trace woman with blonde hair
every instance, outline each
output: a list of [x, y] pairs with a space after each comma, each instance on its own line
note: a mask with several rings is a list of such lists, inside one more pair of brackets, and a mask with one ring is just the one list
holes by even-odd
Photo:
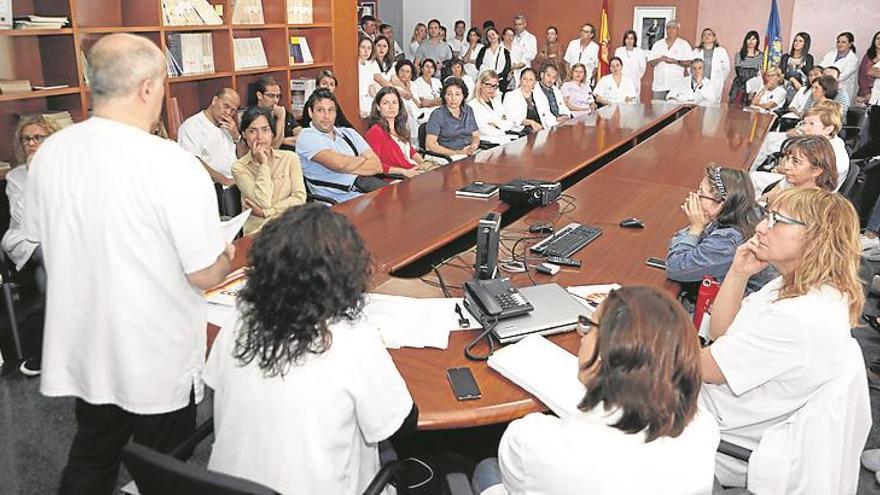
[[[2, 239], [2, 247], [19, 272], [29, 266], [33, 269], [39, 291], [45, 295], [46, 277], [42, 261], [42, 251], [39, 243], [29, 240], [26, 236], [22, 225], [25, 214], [25, 194], [30, 164], [35, 154], [42, 144], [50, 135], [59, 130], [56, 125], [41, 115], [21, 118], [14, 133], [13, 147], [15, 167], [6, 174], [6, 194], [9, 202], [10, 212], [9, 226]], [[40, 374], [40, 358], [35, 356], [27, 356], [18, 369], [26, 376], [36, 376]]]
[[[846, 372], [852, 340], [850, 329], [857, 325], [865, 299], [858, 275], [860, 254], [858, 217], [851, 203], [840, 194], [816, 188], [797, 188], [784, 191], [769, 203], [753, 237], [739, 248], [713, 305], [710, 333], [715, 342], [701, 352], [703, 387], [700, 400], [702, 408], [719, 419], [722, 439], [735, 439], [737, 444], [752, 448], [758, 445], [765, 430], [786, 419], [805, 404], [817, 390]], [[716, 475], [724, 486], [744, 486], [746, 465], [720, 454], [716, 459]], [[748, 279], [773, 264], [781, 275], [743, 300]]]
[[765, 74], [765, 84], [753, 97], [751, 101], [751, 105], [763, 110], [772, 111], [783, 108], [787, 97], [787, 93], [782, 85], [784, 76], [781, 70], [777, 67], [770, 67]]
[[508, 133], [514, 126], [512, 120], [507, 117], [501, 98], [499, 85], [500, 81], [498, 74], [492, 70], [486, 70], [481, 73], [476, 84], [473, 98], [467, 104], [473, 109], [475, 118], [479, 129], [481, 141], [485, 141], [497, 144], [505, 144], [513, 139]]

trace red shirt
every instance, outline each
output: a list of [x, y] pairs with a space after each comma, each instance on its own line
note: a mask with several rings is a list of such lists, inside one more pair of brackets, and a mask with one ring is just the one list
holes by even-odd
[[[379, 158], [382, 164], [384, 173], [388, 173], [390, 167], [396, 167], [410, 169], [415, 166], [404, 155], [400, 147], [393, 137], [380, 126], [376, 123], [368, 129], [364, 138]], [[417, 153], [414, 148], [410, 147], [410, 159]]]

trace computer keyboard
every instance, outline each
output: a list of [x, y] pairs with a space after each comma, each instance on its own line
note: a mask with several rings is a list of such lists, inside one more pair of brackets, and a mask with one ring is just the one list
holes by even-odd
[[574, 223], [570, 223], [549, 237], [531, 247], [531, 251], [547, 256], [569, 257], [584, 247], [602, 234], [602, 230], [598, 227]]

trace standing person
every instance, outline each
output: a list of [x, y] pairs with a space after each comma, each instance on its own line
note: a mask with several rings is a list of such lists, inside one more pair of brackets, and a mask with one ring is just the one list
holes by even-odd
[[274, 132], [273, 147], [290, 151], [294, 151], [298, 134], [302, 129], [298, 124], [293, 114], [280, 104], [282, 93], [280, 84], [274, 77], [266, 76], [256, 81], [252, 99], [253, 105], [269, 109], [272, 113], [276, 122]]
[[620, 57], [612, 57], [609, 63], [611, 73], [602, 77], [597, 84], [594, 93], [596, 101], [604, 105], [619, 103], [636, 103], [638, 100], [638, 93], [631, 80], [623, 76], [622, 71], [623, 65]]
[[749, 31], [745, 36], [740, 50], [736, 53], [734, 63], [735, 77], [729, 91], [729, 104], [745, 105], [751, 101], [751, 95], [747, 90], [747, 82], [752, 79], [760, 75], [760, 72], [763, 61], [763, 54], [759, 48], [760, 41], [760, 37], [757, 31]]
[[379, 69], [378, 73], [374, 74], [373, 83], [370, 89], [370, 93], [374, 95], [377, 91], [383, 87], [388, 87], [392, 85], [392, 80], [395, 73], [395, 63], [391, 47], [390, 41], [382, 35], [376, 37], [373, 43], [373, 59], [376, 63]]
[[426, 59], [432, 59], [438, 66], [442, 66], [444, 62], [452, 58], [452, 51], [450, 47], [442, 38], [439, 19], [431, 19], [428, 24], [428, 32], [429, 38], [421, 44], [415, 54], [414, 63], [420, 66], [422, 61]]
[[454, 58], [450, 63], [450, 77], [455, 77], [462, 80], [466, 86], [470, 95], [474, 95], [475, 82], [464, 70], [464, 64], [460, 59]]
[[463, 20], [457, 20], [454, 24], [454, 37], [450, 40], [448, 42], [453, 54], [453, 58], [461, 58], [467, 48], [468, 42], [465, 37], [466, 25]]
[[558, 30], [555, 26], [551, 26], [546, 29], [546, 38], [532, 64], [533, 70], [538, 70], [546, 64], [554, 65], [559, 73], [561, 80], [565, 80], [568, 73], [565, 69], [565, 64], [563, 58], [564, 54], [564, 50], [561, 44], [558, 40]]
[[[166, 58], [154, 43], [139, 36], [117, 33], [102, 37], [88, 52], [88, 72], [94, 114], [90, 119], [60, 131], [47, 140], [34, 158], [27, 188], [24, 228], [29, 239], [41, 243], [48, 275], [48, 287], [41, 392], [49, 397], [74, 396], [77, 428], [61, 480], [60, 494], [111, 494], [115, 489], [122, 448], [131, 440], [166, 454], [194, 432], [197, 404], [204, 394], [201, 378], [206, 350], [206, 319], [202, 291], [219, 283], [229, 272], [235, 249], [223, 241], [210, 178], [197, 159], [173, 142], [149, 134], [163, 108], [166, 73]], [[158, 177], [170, 178], [159, 187], [145, 187]]]
[[685, 68], [689, 66], [693, 56], [693, 51], [688, 42], [679, 37], [680, 23], [676, 20], [670, 20], [666, 25], [666, 37], [655, 42], [648, 57], [650, 65], [654, 67], [652, 86], [652, 100], [665, 100], [669, 91], [679, 85], [685, 74]]
[[479, 30], [476, 28], [471, 28], [467, 33], [466, 39], [467, 44], [462, 47], [463, 53], [460, 57], [464, 63], [465, 72], [473, 79], [476, 80], [481, 72], [477, 70], [476, 62], [477, 56], [478, 56], [484, 45], [480, 43], [481, 37]]
[[[31, 163], [36, 152], [47, 138], [58, 130], [55, 124], [41, 116], [23, 117], [16, 126], [13, 145], [15, 165], [6, 175], [6, 193], [10, 210], [9, 226], [2, 238], [2, 248], [19, 272], [28, 267], [33, 268], [35, 281], [42, 296], [45, 297], [46, 285], [46, 276], [42, 251], [39, 243], [29, 240], [23, 228], [23, 222], [25, 215], [25, 194]], [[24, 375], [31, 377], [41, 374], [41, 349], [35, 349], [22, 349], [24, 356], [18, 370]]]
[[381, 71], [378, 64], [373, 58], [373, 45], [371, 40], [365, 37], [359, 39], [358, 52], [358, 87], [359, 113], [362, 118], [366, 118], [369, 113], [373, 97], [371, 93], [371, 88], [375, 81], [377, 75], [381, 75]]
[[502, 35], [502, 45], [510, 55], [511, 65], [510, 76], [508, 77], [509, 83], [507, 88], [502, 88], [506, 91], [513, 89], [518, 83], [519, 72], [527, 66], [520, 47], [514, 43], [515, 33], [513, 29], [508, 27], [503, 30]]
[[578, 63], [573, 66], [571, 72], [571, 79], [563, 84], [561, 90], [566, 105], [572, 112], [575, 117], [592, 112], [596, 107], [594, 96], [586, 79], [586, 67], [582, 64]]
[[581, 27], [578, 39], [572, 40], [568, 45], [563, 58], [566, 64], [566, 73], [568, 73], [571, 67], [577, 63], [582, 63], [586, 67], [588, 79], [591, 83], [596, 80], [596, 73], [599, 62], [599, 46], [593, 41], [595, 36], [596, 30], [592, 24], [588, 23]]
[[410, 131], [410, 135], [416, 138], [415, 144], [418, 144], [417, 139], [419, 123], [426, 121], [427, 118], [420, 109], [421, 106], [419, 97], [412, 81], [412, 77], [415, 72], [415, 66], [408, 60], [404, 59], [396, 64], [396, 77], [395, 85], [403, 101], [403, 105], [406, 109]]
[[420, 22], [415, 25], [408, 48], [407, 59], [414, 60], [419, 47], [427, 38], [427, 26], [423, 23]]
[[870, 45], [861, 61], [858, 72], [858, 97], [863, 101], [867, 101], [870, 97], [876, 76], [872, 75], [872, 70], [875, 64], [880, 63], [880, 30], [873, 37]]
[[420, 123], [426, 122], [434, 110], [442, 104], [441, 91], [442, 84], [440, 80], [434, 77], [436, 70], [436, 65], [432, 59], [428, 58], [421, 61], [420, 69], [421, 74], [417, 79], [412, 82], [412, 95], [417, 98], [418, 107], [422, 109], [418, 118]]
[[628, 30], [624, 33], [623, 40], [623, 44], [615, 50], [614, 56], [620, 59], [623, 64], [622, 75], [632, 81], [637, 94], [637, 101], [640, 101], [638, 97], [641, 91], [641, 84], [647, 65], [647, 59], [646, 52], [638, 46], [638, 38], [636, 32], [632, 30]]
[[378, 28], [377, 30], [378, 23], [377, 19], [371, 15], [365, 15], [360, 18], [360, 30], [359, 34], [373, 41], [378, 34]]
[[392, 56], [394, 63], [405, 58], [405, 53], [396, 40], [394, 36], [394, 31], [392, 26], [388, 24], [381, 24], [379, 28], [380, 34], [386, 38], [393, 47]]
[[701, 43], [694, 50], [694, 58], [704, 60], [704, 73], [705, 77], [713, 81], [718, 87], [719, 92], [723, 91], [724, 86], [731, 69], [731, 65], [729, 56], [725, 48], [721, 47], [717, 40], [717, 36], [713, 29], [709, 28], [705, 28], [702, 32], [701, 37]]
[[498, 32], [495, 28], [489, 28], [486, 32], [487, 44], [480, 51], [477, 56], [475, 64], [479, 74], [486, 70], [492, 70], [496, 72], [500, 78], [502, 91], [506, 91], [509, 87], [510, 75], [512, 65], [511, 54], [501, 43], [501, 38]]
[[800, 32], [795, 35], [789, 52], [782, 56], [779, 67], [784, 72], [784, 86], [790, 101], [802, 88], [808, 81], [808, 76], [814, 65], [814, 61], [813, 57], [809, 52], [811, 43], [811, 39], [808, 33]]
[[836, 67], [839, 72], [838, 80], [840, 91], [844, 91], [848, 96], [849, 101], [853, 102], [857, 94], [857, 76], [859, 65], [859, 60], [856, 54], [856, 48], [854, 44], [854, 35], [850, 32], [843, 32], [838, 35], [836, 39], [836, 49], [829, 52], [824, 56], [820, 65], [824, 68], [832, 66]]
[[[527, 22], [524, 15], [519, 14], [514, 17], [514, 27], [515, 35], [513, 43], [516, 46], [520, 53], [524, 67], [531, 67], [537, 55], [537, 39], [533, 34], [526, 30]], [[514, 71], [514, 79], [518, 82], [521, 69]]]
[[[335, 91], [338, 85], [338, 80], [335, 74], [330, 69], [325, 69], [318, 73], [316, 77], [316, 89], [324, 88], [335, 94]], [[352, 128], [352, 124], [348, 121], [340, 106], [337, 110], [335, 125], [337, 127], [345, 127]], [[301, 127], [304, 129], [309, 127], [311, 122], [308, 112], [303, 112], [300, 122]]]

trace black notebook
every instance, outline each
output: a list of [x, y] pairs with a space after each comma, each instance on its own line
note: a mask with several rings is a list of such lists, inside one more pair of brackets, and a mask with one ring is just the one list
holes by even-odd
[[479, 181], [474, 182], [455, 191], [455, 195], [459, 197], [487, 199], [498, 194], [499, 186], [498, 184], [487, 183]]

